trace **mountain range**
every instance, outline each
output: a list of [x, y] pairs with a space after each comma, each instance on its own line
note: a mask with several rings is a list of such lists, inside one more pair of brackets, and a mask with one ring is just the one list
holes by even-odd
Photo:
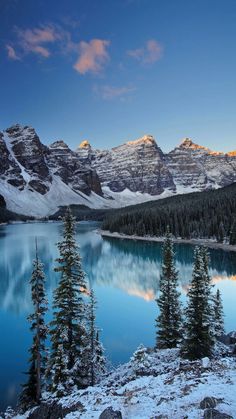
[[0, 133], [0, 200], [5, 201], [7, 209], [16, 213], [35, 216], [44, 216], [54, 213], [60, 205], [79, 204], [91, 208], [115, 208], [173, 195], [219, 188], [236, 182], [236, 151], [225, 153], [212, 151], [205, 147], [197, 145], [189, 138], [184, 139], [176, 148], [168, 153], [164, 153], [150, 134], [134, 141], [129, 141], [110, 150], [99, 150], [92, 148], [87, 140], [83, 141], [76, 150], [71, 150], [63, 140], [56, 141], [47, 146], [42, 143], [34, 128], [17, 124]]

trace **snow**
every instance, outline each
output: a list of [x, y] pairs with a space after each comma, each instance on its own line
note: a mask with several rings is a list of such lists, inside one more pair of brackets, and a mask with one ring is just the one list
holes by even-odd
[[19, 162], [16, 158], [13, 152], [12, 148], [11, 141], [8, 136], [6, 132], [4, 132], [4, 137], [3, 137], [7, 148], [11, 156], [12, 160], [14, 160], [17, 166], [19, 166], [21, 170], [21, 174], [24, 179], [26, 182], [27, 183], [31, 180], [31, 176], [29, 174], [25, 169]]
[[[110, 405], [115, 410], [121, 411], [123, 419], [147, 419], [159, 416], [168, 419], [199, 419], [203, 417], [204, 410], [200, 409], [200, 402], [206, 397], [215, 397], [217, 404], [215, 409], [236, 418], [236, 358], [229, 355], [227, 346], [218, 343], [215, 354], [215, 358], [211, 359], [205, 358], [201, 360], [191, 362], [180, 358], [178, 349], [168, 349], [155, 351], [141, 347], [142, 357], [137, 360], [135, 353], [129, 362], [108, 373], [99, 385], [74, 392], [68, 396], [57, 400], [48, 393], [44, 393], [44, 400], [48, 403], [54, 401], [71, 410], [64, 418], [69, 419], [98, 419], [101, 413]], [[24, 415], [16, 415], [14, 419], [26, 419], [29, 412]]]
[[210, 364], [210, 359], [207, 357], [206, 357], [202, 359], [202, 367], [204, 368], [208, 368]]
[[89, 197], [81, 192], [79, 193], [74, 192], [71, 188], [62, 181], [58, 176], [54, 175], [50, 190], [44, 195], [31, 191], [27, 185], [22, 191], [20, 191], [6, 181], [0, 179], [0, 193], [5, 197], [7, 204], [7, 208], [12, 211], [21, 214], [38, 217], [47, 216], [56, 212], [59, 206], [74, 204], [85, 205], [91, 208], [95, 207], [98, 208], [104, 207], [103, 199], [94, 193], [92, 193]]
[[170, 419], [181, 419], [187, 416], [190, 419], [201, 418], [204, 410], [200, 410], [200, 402], [207, 396], [220, 400], [215, 409], [236, 417], [236, 401], [235, 397], [236, 387], [236, 363], [235, 358], [227, 358], [227, 365], [224, 359], [217, 359], [208, 364], [208, 369], [202, 367], [206, 360], [192, 362], [180, 360], [177, 349], [152, 352], [146, 351], [145, 362], [145, 372], [141, 371], [142, 362], [139, 370], [134, 365], [134, 360], [118, 368], [107, 376], [100, 386], [90, 387], [85, 390], [76, 392], [71, 395], [60, 400], [61, 405], [70, 407], [79, 402], [83, 404], [83, 410], [67, 414], [66, 419], [78, 418], [85, 419], [98, 419], [100, 414], [108, 407], [112, 406], [114, 410], [121, 410], [123, 418], [136, 419], [156, 417], [160, 415]]

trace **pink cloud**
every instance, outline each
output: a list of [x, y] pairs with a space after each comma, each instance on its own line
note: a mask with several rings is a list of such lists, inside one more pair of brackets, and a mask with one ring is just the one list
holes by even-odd
[[17, 55], [15, 50], [12, 46], [8, 45], [6, 45], [7, 53], [9, 59], [14, 60], [20, 60], [20, 56], [19, 58], [18, 55]]
[[150, 64], [154, 63], [162, 58], [163, 52], [163, 48], [161, 44], [158, 41], [154, 40], [148, 40], [145, 45], [144, 47], [132, 50], [127, 51], [127, 54], [131, 57], [139, 61], [144, 64]]
[[50, 56], [50, 50], [44, 45], [49, 43], [53, 43], [61, 38], [60, 32], [57, 31], [55, 27], [51, 26], [43, 26], [39, 28], [29, 29], [23, 30], [17, 29], [18, 41], [19, 44], [25, 53], [35, 53], [41, 56], [46, 58]]
[[85, 74], [89, 72], [96, 74], [100, 73], [103, 70], [104, 66], [109, 59], [109, 55], [107, 51], [108, 45], [109, 47], [110, 42], [106, 40], [97, 39], [93, 39], [89, 42], [80, 41], [79, 46], [79, 57], [74, 65], [74, 69], [81, 74]]
[[122, 86], [118, 87], [106, 85], [101, 87], [100, 92], [103, 99], [107, 100], [111, 100], [115, 98], [125, 98], [123, 97], [135, 91], [136, 89], [135, 87], [127, 86]]

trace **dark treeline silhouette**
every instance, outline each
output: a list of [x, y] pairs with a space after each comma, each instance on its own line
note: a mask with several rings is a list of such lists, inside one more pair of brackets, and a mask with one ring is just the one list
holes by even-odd
[[236, 183], [221, 189], [176, 196], [120, 209], [107, 216], [103, 222], [102, 229], [114, 232], [118, 232], [129, 235], [134, 235], [143, 236], [147, 235], [154, 236], [164, 236], [168, 225], [171, 231], [174, 236], [188, 239], [195, 238], [211, 238], [216, 239], [219, 243], [229, 239], [230, 244], [236, 244]]

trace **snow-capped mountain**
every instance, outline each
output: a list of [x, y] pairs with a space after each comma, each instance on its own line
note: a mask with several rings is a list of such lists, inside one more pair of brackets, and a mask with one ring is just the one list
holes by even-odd
[[147, 135], [137, 140], [128, 142], [110, 150], [94, 150], [86, 139], [74, 152], [62, 141], [57, 141], [48, 146], [43, 145], [34, 129], [27, 126], [15, 125], [0, 133], [0, 194], [4, 197], [8, 209], [28, 215], [43, 216], [55, 212], [60, 205], [81, 204], [91, 208], [102, 208], [117, 207], [165, 197], [174, 194], [198, 191], [225, 186], [236, 181], [236, 152], [222, 153], [213, 151], [193, 143], [190, 139], [186, 139], [170, 153], [164, 154], [151, 135]]

